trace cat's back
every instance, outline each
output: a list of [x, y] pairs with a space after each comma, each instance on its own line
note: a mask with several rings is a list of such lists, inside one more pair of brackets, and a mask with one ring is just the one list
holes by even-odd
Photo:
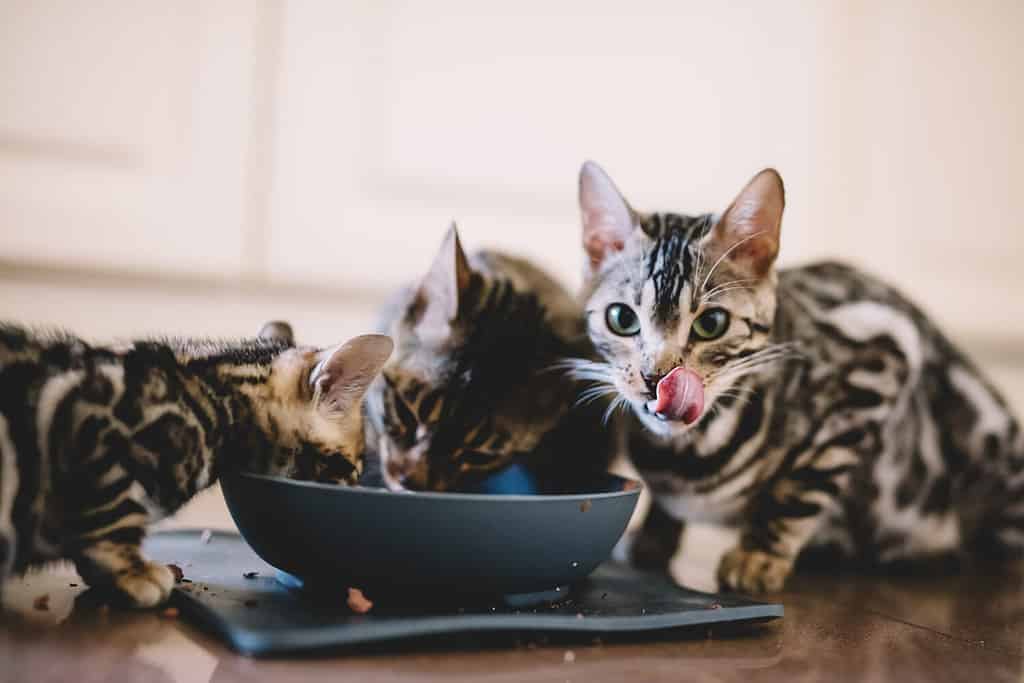
[[813, 302], [816, 308], [825, 311], [853, 303], [869, 302], [899, 310], [912, 312], [916, 316], [924, 317], [911, 301], [897, 289], [872, 274], [851, 265], [836, 261], [822, 261], [803, 266], [779, 270], [779, 286], [780, 298], [796, 296], [806, 302]]
[[943, 360], [961, 360], [962, 356], [922, 310], [898, 289], [875, 276], [850, 265], [832, 260], [779, 271], [777, 336], [801, 343], [807, 350], [840, 344], [856, 356], [860, 352], [870, 354], [882, 346], [890, 347], [904, 358], [910, 370], [916, 371], [928, 364]]
[[584, 334], [582, 319], [582, 308], [574, 296], [552, 275], [528, 259], [497, 250], [481, 250], [470, 255], [470, 262], [475, 270], [493, 279], [503, 279], [509, 281], [516, 290], [525, 294], [534, 294], [544, 308], [553, 329], [562, 339], [580, 339]]
[[59, 331], [36, 331], [10, 323], [2, 322], [0, 326], [0, 401], [7, 412], [29, 403], [32, 396], [26, 394], [43, 383], [73, 369], [91, 350], [83, 341], [69, 334]]
[[49, 360], [53, 362], [59, 362], [62, 350], [69, 348], [75, 341], [73, 337], [59, 333], [35, 333], [26, 328], [7, 322], [0, 322], [0, 368], [5, 368], [16, 364], [43, 363]]

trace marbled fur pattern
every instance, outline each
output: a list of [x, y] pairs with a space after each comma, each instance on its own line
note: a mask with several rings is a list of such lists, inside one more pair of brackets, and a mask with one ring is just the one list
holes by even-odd
[[[71, 558], [88, 584], [110, 589], [131, 606], [152, 606], [168, 597], [174, 579], [166, 567], [146, 560], [139, 549], [147, 524], [171, 513], [230, 468], [340, 483], [354, 483], [361, 472], [363, 449], [362, 415], [359, 404], [327, 405], [333, 385], [320, 366], [343, 355], [294, 345], [289, 327], [280, 323], [266, 326], [269, 338], [232, 342], [181, 340], [146, 340], [114, 347], [95, 347], [67, 334], [38, 334], [10, 324], [0, 324], [0, 579], [51, 559]], [[348, 386], [350, 398], [361, 392], [371, 377], [347, 376], [354, 382], [363, 381], [363, 387]], [[370, 363], [383, 364], [380, 349]], [[351, 345], [344, 355], [352, 361]]]
[[[634, 213], [624, 202], [632, 223], [619, 243], [596, 260], [584, 291], [589, 333], [603, 361], [582, 371], [614, 386], [628, 411], [629, 455], [651, 490], [655, 502], [643, 531], [633, 540], [633, 557], [643, 565], [664, 567], [675, 551], [684, 520], [704, 520], [740, 527], [741, 543], [723, 557], [718, 576], [724, 586], [754, 591], [779, 589], [803, 549], [826, 546], [851, 562], [881, 564], [951, 554], [988, 558], [1019, 554], [1024, 547], [1024, 436], [1001, 396], [917, 308], [891, 287], [846, 265], [827, 263], [752, 276], [728, 256], [712, 234], [721, 217]], [[644, 376], [660, 377], [677, 365], [696, 369], [704, 379], [707, 406], [701, 418], [690, 427], [662, 422], [644, 408], [654, 389]], [[732, 313], [728, 333], [713, 342], [695, 339], [689, 331], [694, 317], [709, 306], [720, 306]], [[644, 328], [634, 337], [618, 337], [607, 328], [602, 313], [611, 302], [627, 302], [636, 309]]]
[[[431, 271], [420, 285], [407, 289], [386, 311], [381, 329], [396, 339], [396, 351], [368, 395], [367, 405], [374, 438], [368, 446], [380, 455], [383, 479], [391, 489], [464, 490], [514, 460], [536, 464], [542, 461], [568, 463], [574, 453], [587, 451], [596, 463], [608, 446], [602, 426], [593, 427], [581, 416], [598, 406], [573, 407], [582, 385], [556, 366], [562, 360], [588, 353], [589, 345], [583, 331], [579, 307], [570, 294], [550, 276], [525, 260], [487, 250], [466, 257], [453, 228], [448, 234]], [[585, 421], [589, 426], [577, 435], [574, 430]]]

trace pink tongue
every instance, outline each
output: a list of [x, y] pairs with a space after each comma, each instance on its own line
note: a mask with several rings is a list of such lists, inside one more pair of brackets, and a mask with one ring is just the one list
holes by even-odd
[[703, 412], [704, 404], [704, 391], [702, 379], [695, 371], [677, 367], [660, 380], [657, 386], [657, 398], [654, 412], [669, 420], [681, 420], [688, 425], [697, 420]]

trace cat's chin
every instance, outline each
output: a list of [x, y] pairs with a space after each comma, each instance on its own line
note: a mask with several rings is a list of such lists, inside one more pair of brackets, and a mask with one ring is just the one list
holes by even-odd
[[670, 438], [684, 434], [690, 430], [693, 425], [700, 421], [699, 418], [692, 423], [688, 424], [681, 420], [670, 420], [662, 417], [651, 412], [645, 404], [641, 404], [638, 406], [634, 405], [634, 410], [641, 422], [648, 430], [661, 437]]

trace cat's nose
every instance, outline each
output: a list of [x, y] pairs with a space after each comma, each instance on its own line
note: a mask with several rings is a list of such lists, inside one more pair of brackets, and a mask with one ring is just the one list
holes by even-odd
[[392, 487], [408, 490], [422, 490], [426, 485], [426, 477], [427, 471], [425, 459], [419, 449], [414, 448], [408, 451], [398, 453], [392, 452], [385, 463], [386, 477]]
[[660, 381], [665, 375], [662, 373], [656, 371], [652, 373], [642, 373], [641, 377], [644, 382], [648, 392], [651, 398], [655, 398], [657, 393], [657, 386]]

